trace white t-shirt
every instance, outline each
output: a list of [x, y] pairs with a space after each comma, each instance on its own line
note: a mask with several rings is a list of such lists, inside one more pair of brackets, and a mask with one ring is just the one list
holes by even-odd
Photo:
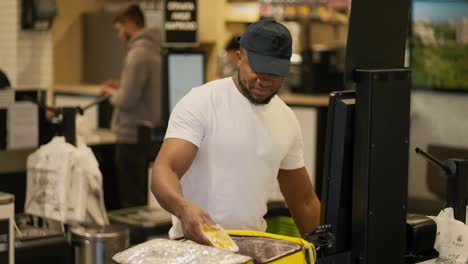
[[[187, 140], [198, 147], [198, 151], [192, 164], [181, 180], [183, 195], [195, 204], [208, 211], [215, 222], [225, 229], [234, 229], [266, 231], [266, 222], [263, 217], [267, 212], [267, 200], [274, 188], [279, 169], [296, 169], [304, 166], [302, 137], [299, 124], [293, 112], [278, 96], [274, 96], [267, 105], [254, 105], [240, 93], [231, 77], [223, 79], [214, 81], [193, 89], [178, 102], [171, 115], [165, 138], [177, 138]], [[173, 216], [173, 226], [168, 234], [172, 238], [183, 237], [180, 220]]]

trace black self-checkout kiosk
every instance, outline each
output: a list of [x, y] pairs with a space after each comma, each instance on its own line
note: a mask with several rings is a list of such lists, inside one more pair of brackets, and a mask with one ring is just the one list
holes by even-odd
[[[396, 225], [389, 225], [381, 232], [384, 238], [374, 238], [377, 234], [375, 229], [385, 225], [385, 212], [380, 212], [381, 217], [375, 212], [370, 213], [366, 228], [372, 228], [368, 233], [368, 237], [364, 237], [357, 228], [355, 208], [370, 204], [361, 198], [356, 198], [356, 192], [361, 193], [366, 191], [356, 188], [360, 185], [352, 184], [364, 175], [355, 168], [356, 158], [361, 159], [360, 151], [366, 155], [371, 154], [356, 145], [356, 134], [362, 133], [355, 128], [360, 124], [355, 123], [356, 115], [356, 91], [341, 91], [331, 93], [328, 112], [326, 144], [325, 149], [323, 182], [321, 199], [322, 203], [321, 222], [327, 225], [322, 226], [321, 234], [314, 236], [318, 251], [318, 263], [356, 263], [360, 263], [358, 258], [352, 257], [352, 250], [356, 248], [356, 241], [366, 239], [368, 243], [381, 243], [383, 239], [391, 242], [402, 235], [405, 237], [406, 246], [402, 243], [404, 253], [392, 252], [398, 256], [404, 259], [405, 263], [414, 263], [434, 257], [438, 254], [433, 248], [436, 230], [435, 223], [427, 217], [413, 214], [407, 214], [403, 230]], [[390, 209], [387, 213], [391, 214], [392, 206], [392, 191], [395, 187], [390, 184], [387, 191], [381, 189], [374, 190], [376, 182], [366, 192], [374, 191], [369, 196], [368, 200], [383, 199], [377, 196], [387, 196], [389, 200], [381, 207]], [[383, 242], [381, 247], [372, 246], [375, 254], [387, 250], [393, 250]], [[382, 180], [374, 174], [372, 180]], [[376, 263], [386, 263], [384, 259]]]
[[[322, 226], [310, 235], [310, 239], [318, 244], [318, 263], [387, 263], [392, 264], [417, 262], [431, 256], [435, 232], [435, 224], [425, 217], [410, 216], [407, 226], [407, 217], [409, 133], [411, 70], [404, 67], [406, 38], [408, 29], [410, 5], [409, 0], [394, 1], [352, 0], [346, 55], [345, 84], [354, 91], [335, 92], [331, 94], [328, 113], [323, 182], [321, 199], [322, 203]], [[423, 248], [420, 241], [425, 241]]]
[[[322, 183], [322, 189], [321, 200], [322, 204], [321, 217], [321, 223], [325, 223], [331, 226], [331, 232], [335, 240], [335, 244], [325, 250], [327, 255], [334, 254], [338, 254], [348, 251], [351, 247], [351, 227], [353, 168], [354, 132], [355, 91], [344, 91], [342, 92], [335, 92], [330, 95], [330, 101], [328, 110], [327, 129], [324, 158], [324, 171]], [[340, 257], [349, 258], [349, 252]]]

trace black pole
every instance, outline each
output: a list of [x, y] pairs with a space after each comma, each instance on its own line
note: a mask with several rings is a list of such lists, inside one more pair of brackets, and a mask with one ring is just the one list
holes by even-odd
[[454, 211], [454, 218], [464, 223], [465, 223], [466, 217], [466, 208], [468, 200], [468, 160], [462, 159], [450, 159], [446, 162], [449, 162], [453, 164], [455, 168], [455, 172], [453, 174], [449, 174], [447, 180], [447, 207], [452, 207]]
[[416, 148], [415, 151], [416, 153], [421, 155], [428, 160], [432, 162], [436, 165], [440, 167], [445, 173], [451, 175], [451, 174], [455, 174], [455, 168], [452, 166], [450, 166], [441, 161], [428, 153], [424, 151], [419, 148]]
[[71, 144], [76, 147], [76, 124], [75, 126], [77, 109], [76, 107], [63, 107], [62, 110], [62, 118], [63, 116], [62, 125], [62, 129], [66, 142]]
[[82, 112], [83, 112], [92, 107], [110, 99], [111, 95], [105, 95], [100, 97], [96, 100], [89, 104], [85, 106], [80, 109], [81, 111]]
[[441, 161], [428, 153], [425, 152], [419, 148], [416, 148], [415, 151], [422, 156], [433, 163], [441, 168], [447, 178], [446, 201], [446, 207], [452, 207], [454, 211], [454, 218], [460, 221], [465, 222], [466, 218], [466, 207], [468, 204], [468, 160], [462, 159], [450, 159], [443, 161]]

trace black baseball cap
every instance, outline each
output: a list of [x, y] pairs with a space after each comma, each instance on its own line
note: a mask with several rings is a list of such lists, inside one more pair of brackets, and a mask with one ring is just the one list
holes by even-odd
[[286, 76], [289, 74], [290, 66], [290, 59], [292, 52], [292, 39], [289, 30], [283, 25], [272, 19], [263, 19], [252, 24], [246, 29], [239, 42], [241, 46], [247, 50], [250, 67], [257, 73], [265, 73], [274, 74], [282, 76]]

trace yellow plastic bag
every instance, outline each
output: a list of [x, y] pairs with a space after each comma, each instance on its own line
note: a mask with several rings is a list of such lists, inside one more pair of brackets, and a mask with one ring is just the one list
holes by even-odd
[[301, 238], [291, 237], [273, 234], [264, 232], [245, 230], [227, 230], [227, 233], [232, 236], [251, 237], [259, 237], [276, 239], [291, 242], [297, 244], [302, 247], [302, 250], [293, 253], [285, 256], [279, 259], [273, 261], [268, 263], [275, 264], [312, 264], [316, 262], [316, 256], [315, 247], [309, 242]]
[[203, 232], [207, 239], [209, 239], [213, 246], [219, 248], [227, 250], [234, 252], [238, 252], [239, 248], [227, 233], [226, 231], [219, 226], [217, 226], [217, 229], [210, 226], [205, 223], [203, 225]]

